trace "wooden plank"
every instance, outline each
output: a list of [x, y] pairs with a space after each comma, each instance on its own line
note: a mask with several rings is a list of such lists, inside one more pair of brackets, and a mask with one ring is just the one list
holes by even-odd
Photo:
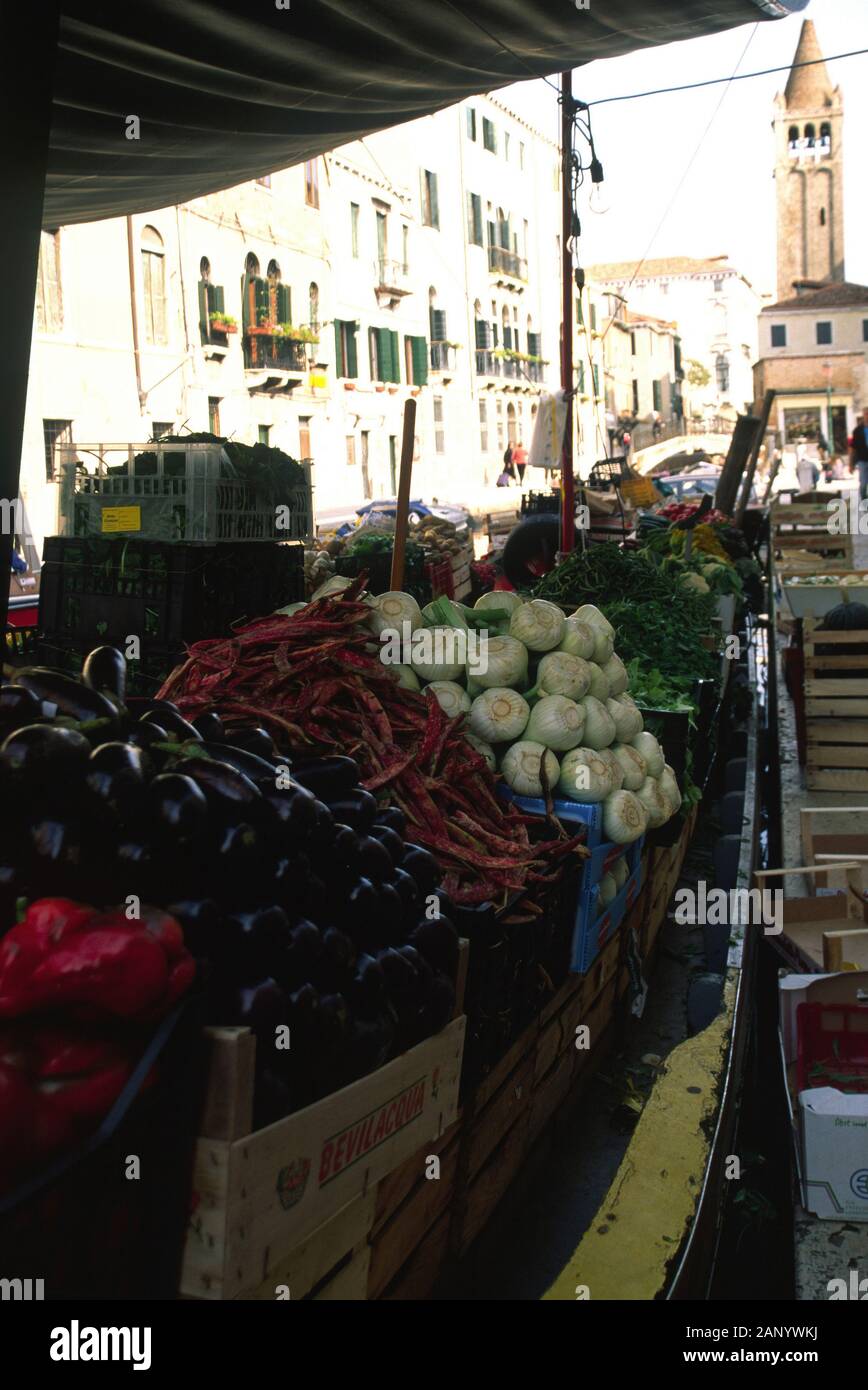
[[317, 1284], [354, 1248], [366, 1244], [374, 1213], [376, 1190], [372, 1187], [368, 1193], [352, 1202], [347, 1208], [315, 1231], [302, 1244], [281, 1260], [275, 1261], [260, 1285], [239, 1295], [239, 1301], [273, 1301], [279, 1287], [288, 1287], [290, 1300], [302, 1299]]
[[868, 642], [868, 630], [860, 629], [840, 629], [826, 630], [821, 627], [818, 618], [811, 616], [803, 619], [803, 642], [806, 650], [811, 651], [816, 644], [829, 645], [857, 645]]
[[857, 678], [850, 679], [842, 678], [814, 679], [806, 678], [804, 684], [805, 697], [818, 697], [823, 698], [852, 695], [854, 697], [868, 695], [868, 680]]
[[868, 655], [843, 652], [836, 654], [812, 655], [806, 651], [804, 658], [804, 668], [807, 675], [813, 675], [816, 671], [823, 670], [865, 669], [868, 665]]
[[565, 1005], [574, 994], [582, 988], [584, 976], [569, 975], [564, 983], [548, 1003], [544, 1006], [539, 1015], [539, 1022], [541, 1028], [562, 1010]]
[[812, 743], [868, 743], [868, 720], [827, 719], [819, 720], [808, 718], [806, 726], [808, 746]]
[[569, 1049], [559, 1056], [554, 1065], [535, 1087], [531, 1105], [531, 1113], [528, 1132], [528, 1146], [533, 1145], [557, 1110], [561, 1107], [569, 1091], [573, 1074], [574, 1060]]
[[252, 1129], [255, 1059], [255, 1037], [248, 1028], [211, 1028], [204, 1029], [208, 1050], [208, 1075], [206, 1093], [197, 1132], [203, 1137], [231, 1141], [249, 1134]]
[[490, 1218], [494, 1210], [521, 1168], [526, 1153], [530, 1112], [528, 1106], [507, 1133], [502, 1143], [498, 1145], [488, 1163], [481, 1169], [457, 1211], [453, 1249], [457, 1255], [462, 1256]]
[[202, 1297], [231, 1298], [262, 1281], [264, 1265], [289, 1253], [311, 1233], [399, 1165], [427, 1139], [441, 1135], [455, 1120], [466, 1018], [462, 1018], [376, 1072], [310, 1107], [234, 1143], [201, 1139], [196, 1146], [193, 1189], [199, 1200], [199, 1224], [188, 1231], [182, 1289]]
[[424, 1178], [428, 1155], [441, 1155], [460, 1133], [461, 1123], [460, 1118], [437, 1139], [427, 1141], [412, 1156], [378, 1183], [376, 1205], [371, 1238], [390, 1220], [401, 1205]]
[[846, 791], [868, 791], [868, 770], [862, 771], [843, 770], [839, 771], [822, 770], [814, 768], [808, 768], [806, 772], [806, 786], [811, 790]]
[[465, 1139], [465, 1167], [466, 1177], [471, 1180], [487, 1160], [504, 1135], [530, 1103], [533, 1088], [534, 1056], [532, 1052], [522, 1062], [485, 1109], [471, 1123]]
[[828, 699], [810, 698], [805, 701], [806, 715], [809, 719], [819, 717], [840, 718], [868, 716], [868, 699]]
[[448, 1211], [441, 1216], [416, 1249], [397, 1277], [383, 1295], [384, 1300], [393, 1301], [405, 1300], [420, 1301], [428, 1299], [449, 1253], [452, 1214]]
[[617, 979], [613, 976], [582, 1022], [588, 1027], [590, 1047], [586, 1048], [573, 1048], [572, 1085], [576, 1077], [598, 1058], [600, 1041], [604, 1037], [612, 1019], [617, 990]]
[[472, 1097], [472, 1114], [478, 1116], [509, 1076], [528, 1055], [532, 1055], [538, 1031], [538, 1024], [536, 1019], [520, 1036], [477, 1087]]
[[816, 768], [868, 768], [868, 749], [865, 745], [817, 744], [807, 744], [807, 766], [810, 771]]
[[436, 1179], [422, 1178], [401, 1208], [393, 1212], [392, 1218], [380, 1231], [371, 1244], [371, 1255], [367, 1298], [375, 1300], [392, 1281], [420, 1244], [427, 1233], [444, 1212], [451, 1210], [454, 1194], [460, 1154], [460, 1143], [457, 1136], [442, 1155], [440, 1177]]
[[313, 1295], [313, 1301], [366, 1301], [371, 1253], [369, 1246], [365, 1243], [352, 1253], [348, 1263], [341, 1268], [326, 1284]]
[[868, 929], [855, 929], [823, 932], [822, 939], [822, 957], [824, 970], [833, 973], [854, 967], [859, 970], [868, 969]]

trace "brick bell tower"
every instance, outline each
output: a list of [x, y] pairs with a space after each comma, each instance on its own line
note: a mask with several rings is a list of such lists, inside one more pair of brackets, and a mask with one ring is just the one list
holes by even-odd
[[[774, 117], [777, 220], [777, 299], [784, 300], [795, 296], [794, 281], [844, 282], [843, 218], [843, 105], [840, 89], [833, 86], [821, 54], [813, 22], [804, 20], [792, 68], [784, 92], [776, 96]], [[806, 68], [795, 65], [807, 62], [815, 64]]]

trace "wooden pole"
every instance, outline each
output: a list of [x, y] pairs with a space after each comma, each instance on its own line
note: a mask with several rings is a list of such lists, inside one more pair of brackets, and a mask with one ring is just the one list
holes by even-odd
[[561, 72], [561, 171], [562, 193], [562, 307], [563, 338], [561, 364], [561, 385], [565, 395], [566, 413], [561, 460], [561, 552], [566, 555], [574, 550], [575, 528], [575, 505], [573, 467], [573, 286], [571, 243], [573, 232], [572, 182], [572, 128], [573, 108], [571, 70]]
[[395, 524], [395, 532], [390, 583], [391, 591], [399, 591], [403, 588], [412, 466], [415, 440], [415, 426], [417, 402], [413, 396], [405, 401], [399, 480]]
[[759, 452], [766, 434], [770, 414], [776, 391], [769, 389], [765, 393], [757, 435], [748, 462], [743, 483], [742, 490], [735, 514], [734, 521], [737, 528], [741, 528], [747, 507], [757, 465]]

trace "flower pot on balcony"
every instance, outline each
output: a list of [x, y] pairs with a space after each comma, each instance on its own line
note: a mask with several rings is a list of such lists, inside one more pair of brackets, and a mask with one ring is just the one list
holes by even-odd
[[416, 386], [411, 389], [410, 394], [415, 397], [421, 395], [421, 387]]
[[246, 331], [249, 336], [274, 336], [274, 330], [272, 326], [268, 325], [249, 326]]
[[356, 389], [356, 383], [353, 381], [344, 381], [343, 385], [345, 390], [351, 391]]
[[385, 383], [376, 382], [375, 385], [375, 390], [378, 392], [383, 392], [385, 389]]
[[398, 391], [398, 385], [388, 385], [388, 393], [395, 395]]
[[228, 323], [212, 319], [210, 325], [211, 332], [218, 332], [224, 334], [235, 334], [238, 330], [237, 324], [233, 323]]

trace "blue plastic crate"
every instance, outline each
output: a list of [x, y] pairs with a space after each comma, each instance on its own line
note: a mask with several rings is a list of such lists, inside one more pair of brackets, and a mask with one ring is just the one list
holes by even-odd
[[609, 842], [604, 842], [590, 852], [590, 857], [584, 861], [584, 875], [583, 886], [598, 885], [603, 876], [623, 854], [628, 866], [628, 877], [633, 874], [640, 860], [645, 840], [644, 835], [637, 840], [626, 845]]
[[574, 931], [570, 971], [577, 974], [585, 974], [601, 951], [619, 928], [627, 912], [635, 901], [641, 888], [644, 869], [644, 861], [641, 854], [641, 841], [637, 841], [630, 849], [638, 849], [638, 862], [621, 891], [603, 913], [598, 913], [599, 883], [585, 885], [580, 894]]
[[[587, 827], [587, 847], [596, 850], [603, 842], [603, 803], [588, 804], [565, 799], [553, 801], [554, 814], [561, 820], [572, 823], [582, 824]], [[516, 794], [501, 781], [498, 785], [498, 791], [502, 798], [512, 802], [520, 810], [526, 813], [546, 817], [546, 802], [541, 798], [534, 798]]]

